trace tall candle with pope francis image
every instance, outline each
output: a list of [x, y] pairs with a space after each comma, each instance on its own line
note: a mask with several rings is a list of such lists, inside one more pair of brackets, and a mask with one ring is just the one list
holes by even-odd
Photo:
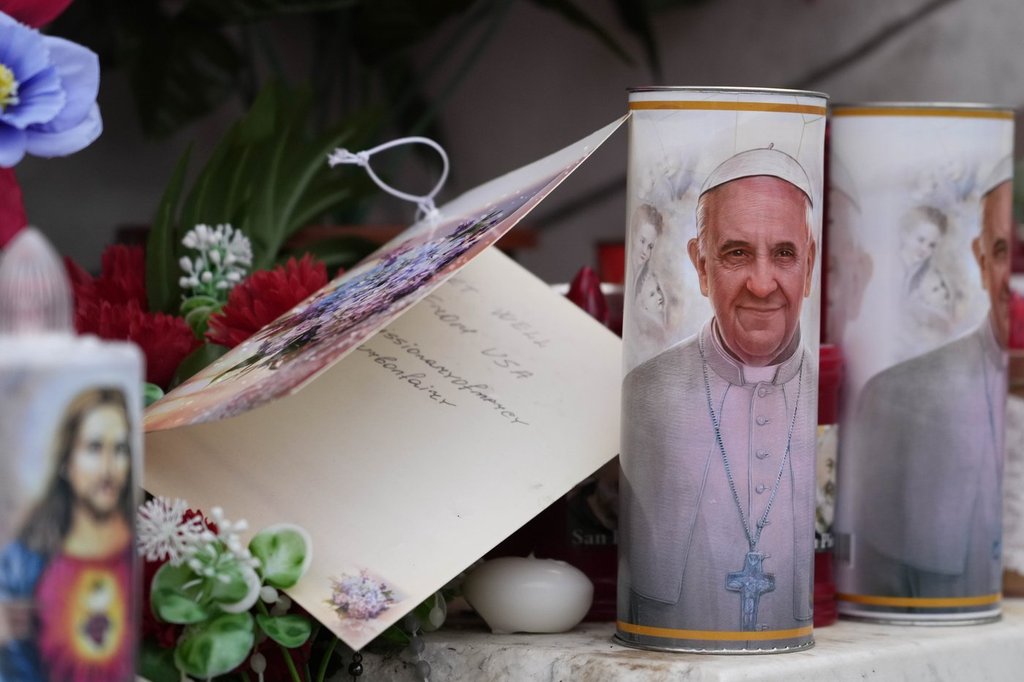
[[876, 621], [906, 623], [972, 623], [999, 618], [1002, 557], [1002, 490], [1009, 320], [1012, 193], [1013, 111], [987, 105], [912, 103], [875, 103], [837, 106], [833, 112], [830, 162], [829, 287], [828, 341], [842, 346], [847, 369], [842, 401], [836, 518], [836, 576], [840, 615]]
[[823, 150], [827, 96], [814, 92], [721, 88], [639, 88], [630, 91], [631, 124], [627, 198], [627, 268], [625, 289], [617, 641], [640, 648], [721, 653], [794, 651], [813, 645], [812, 622], [821, 217], [823, 190]]

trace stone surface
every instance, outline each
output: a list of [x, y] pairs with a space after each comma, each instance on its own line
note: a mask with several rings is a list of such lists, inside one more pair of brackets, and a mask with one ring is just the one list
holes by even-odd
[[[1024, 599], [1006, 600], [1002, 622], [972, 626], [894, 626], [844, 621], [815, 631], [816, 646], [809, 650], [789, 654], [744, 656], [677, 654], [635, 650], [612, 643], [613, 624], [586, 624], [563, 635], [494, 635], [480, 631], [444, 630], [426, 635], [423, 657], [432, 667], [431, 680], [530, 680], [536, 682], [570, 680], [601, 682], [615, 680], [729, 682], [748, 680], [787, 682], [850, 682], [863, 679], [952, 681], [957, 680], [1018, 681], [1024, 664]], [[364, 656], [364, 680], [416, 681], [413, 665], [398, 658], [385, 659], [368, 654]]]

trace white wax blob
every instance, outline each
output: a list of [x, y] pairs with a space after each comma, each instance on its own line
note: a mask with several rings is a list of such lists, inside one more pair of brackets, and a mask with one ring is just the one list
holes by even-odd
[[464, 596], [495, 633], [557, 633], [569, 630], [581, 621], [590, 607], [593, 597], [593, 584], [580, 570], [562, 561], [517, 557], [505, 557], [485, 562], [468, 575], [463, 586]]

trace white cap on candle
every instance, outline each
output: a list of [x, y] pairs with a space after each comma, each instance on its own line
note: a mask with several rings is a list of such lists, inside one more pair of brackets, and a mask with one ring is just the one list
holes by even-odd
[[0, 258], [0, 334], [69, 334], [73, 333], [71, 288], [62, 260], [41, 232], [29, 226], [13, 238]]
[[773, 176], [790, 183], [802, 191], [813, 205], [810, 182], [805, 171], [794, 158], [770, 145], [769, 147], [753, 149], [737, 153], [722, 163], [711, 172], [701, 189], [701, 195], [719, 186], [734, 180], [755, 176]]

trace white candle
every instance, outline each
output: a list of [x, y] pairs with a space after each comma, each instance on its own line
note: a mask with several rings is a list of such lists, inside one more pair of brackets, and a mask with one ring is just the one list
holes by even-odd
[[[15, 632], [18, 648], [4, 647], [0, 656], [26, 674], [18, 679], [43, 679], [39, 661], [46, 661], [50, 679], [70, 679], [76, 669], [83, 678], [133, 682], [137, 621], [132, 598], [140, 593], [135, 565], [134, 530], [141, 456], [142, 356], [134, 345], [72, 335], [70, 293], [61, 260], [39, 233], [27, 229], [12, 241], [0, 260], [0, 447], [0, 595], [0, 631]], [[69, 632], [72, 621], [81, 640], [88, 640], [88, 651]], [[105, 658], [87, 658], [85, 653], [103, 651]], [[24, 612], [33, 615], [31, 627], [24, 625]]]
[[463, 588], [465, 598], [483, 618], [494, 633], [526, 632], [531, 633], [554, 633], [567, 631], [580, 622], [590, 607], [593, 597], [593, 584], [580, 570], [562, 561], [531, 558], [507, 557], [487, 561], [477, 568], [466, 578]]

